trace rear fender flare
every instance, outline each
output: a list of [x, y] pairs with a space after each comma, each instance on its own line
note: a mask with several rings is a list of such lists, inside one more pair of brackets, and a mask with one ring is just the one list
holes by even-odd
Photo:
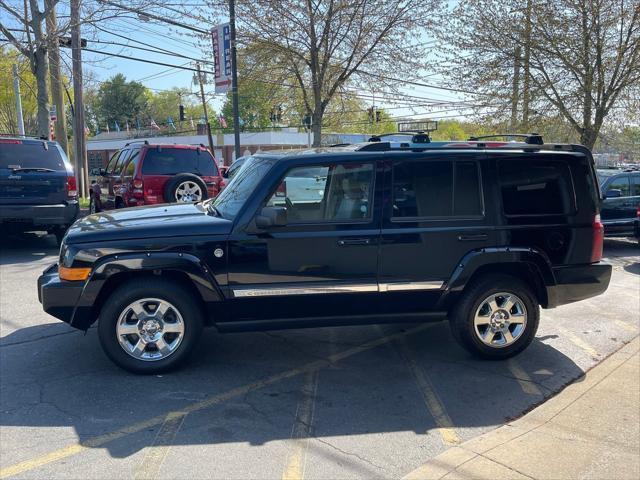
[[84, 330], [88, 329], [98, 316], [97, 303], [101, 292], [107, 281], [115, 275], [126, 273], [147, 273], [180, 272], [186, 275], [205, 304], [222, 301], [224, 297], [208, 267], [197, 257], [191, 254], [177, 253], [146, 253], [120, 254], [107, 257], [96, 262], [92, 272], [83, 289], [72, 316], [71, 325]]
[[538, 250], [530, 248], [508, 247], [500, 247], [496, 248], [488, 248], [470, 251], [461, 259], [443, 288], [444, 292], [441, 300], [442, 304], [451, 296], [462, 292], [475, 273], [482, 267], [509, 264], [525, 264], [533, 270], [540, 281], [543, 288], [548, 292], [549, 287], [556, 285], [556, 281], [551, 264], [546, 254]]

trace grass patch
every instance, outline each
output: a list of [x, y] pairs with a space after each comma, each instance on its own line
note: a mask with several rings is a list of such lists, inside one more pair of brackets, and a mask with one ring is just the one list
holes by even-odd
[[79, 199], [79, 204], [81, 208], [89, 208], [89, 198], [85, 198], [81, 197]]

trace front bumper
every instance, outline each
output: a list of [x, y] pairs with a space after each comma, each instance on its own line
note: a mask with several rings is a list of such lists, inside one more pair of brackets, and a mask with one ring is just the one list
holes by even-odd
[[608, 289], [612, 271], [612, 266], [602, 262], [592, 264], [579, 266], [555, 267], [553, 271], [556, 281], [555, 285], [547, 287], [548, 304], [546, 308], [550, 308], [582, 300], [602, 294]]
[[80, 300], [85, 286], [85, 282], [72, 282], [60, 280], [58, 273], [58, 264], [53, 264], [46, 269], [38, 279], [38, 298], [45, 312], [77, 328], [86, 330], [91, 323], [87, 323], [90, 317], [91, 309], [87, 307], [79, 306]]
[[0, 223], [25, 228], [32, 228], [40, 226], [69, 226], [75, 222], [79, 212], [79, 203], [76, 201], [71, 201], [67, 203], [48, 205], [0, 205]]

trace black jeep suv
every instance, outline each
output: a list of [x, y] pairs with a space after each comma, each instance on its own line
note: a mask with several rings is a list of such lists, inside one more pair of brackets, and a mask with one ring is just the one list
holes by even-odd
[[55, 234], [60, 243], [66, 229], [75, 221], [79, 211], [78, 195], [75, 176], [66, 155], [57, 142], [26, 137], [0, 137], [0, 229], [5, 233], [17, 233], [35, 230], [43, 230]]
[[65, 236], [58, 263], [48, 268], [38, 280], [39, 297], [46, 312], [84, 331], [98, 319], [98, 336], [107, 355], [120, 366], [133, 372], [156, 373], [178, 365], [192, 352], [204, 325], [213, 325], [222, 332], [334, 325], [407, 322], [449, 318], [453, 335], [468, 351], [486, 358], [506, 358], [521, 352], [535, 338], [540, 307], [549, 308], [601, 294], [608, 287], [612, 267], [601, 262], [604, 227], [600, 224], [598, 187], [591, 153], [583, 146], [542, 144], [527, 137], [526, 142], [378, 142], [289, 153], [252, 155], [217, 198], [194, 204], [152, 206], [91, 215], [75, 223]]

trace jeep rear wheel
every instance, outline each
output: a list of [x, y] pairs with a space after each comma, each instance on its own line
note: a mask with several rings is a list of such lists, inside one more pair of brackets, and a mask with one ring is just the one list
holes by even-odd
[[464, 348], [473, 354], [487, 359], [502, 359], [517, 355], [531, 343], [537, 331], [539, 320], [539, 307], [535, 296], [527, 285], [516, 278], [504, 275], [488, 275], [468, 286], [457, 304], [450, 313], [450, 325], [454, 336]]
[[159, 373], [176, 367], [184, 362], [194, 348], [200, 336], [203, 325], [202, 313], [193, 294], [179, 285], [172, 284], [164, 280], [146, 278], [127, 282], [113, 292], [100, 312], [98, 330], [101, 343], [106, 355], [119, 366], [134, 373]]

